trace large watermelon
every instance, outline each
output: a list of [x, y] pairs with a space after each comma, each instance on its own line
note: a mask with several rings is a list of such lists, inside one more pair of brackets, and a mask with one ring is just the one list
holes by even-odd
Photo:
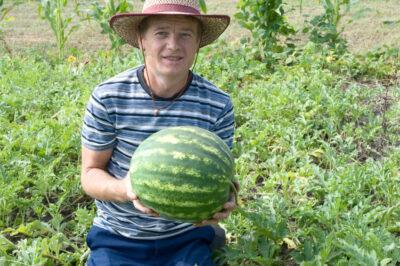
[[131, 162], [130, 175], [133, 191], [139, 198], [142, 204], [154, 210], [164, 217], [178, 221], [197, 222], [211, 218], [213, 214], [221, 210], [223, 205], [229, 198], [230, 192], [235, 189], [233, 185], [234, 171], [234, 159], [228, 146], [215, 134], [197, 127], [182, 126], [180, 127], [170, 127], [153, 134], [141, 143], [134, 153]]

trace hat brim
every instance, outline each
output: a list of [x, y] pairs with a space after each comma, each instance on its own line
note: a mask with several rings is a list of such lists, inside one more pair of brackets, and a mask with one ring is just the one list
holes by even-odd
[[175, 16], [180, 15], [193, 17], [201, 21], [202, 25], [202, 31], [200, 43], [200, 47], [203, 47], [211, 43], [217, 39], [225, 30], [228, 26], [230, 22], [230, 17], [225, 15], [202, 15], [174, 13], [158, 13], [154, 14], [138, 13], [126, 13], [114, 15], [111, 19], [109, 23], [111, 28], [123, 39], [129, 44], [139, 49], [138, 41], [137, 37], [138, 27], [141, 21], [145, 18], [151, 16]]

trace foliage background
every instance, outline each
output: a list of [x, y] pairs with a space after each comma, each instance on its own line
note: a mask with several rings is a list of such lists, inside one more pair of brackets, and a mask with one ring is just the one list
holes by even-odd
[[[272, 68], [248, 51], [252, 46], [246, 37], [251, 36], [234, 21], [231, 28], [218, 43], [203, 49], [199, 55], [196, 71], [230, 93], [235, 104], [236, 124], [235, 146], [236, 172], [241, 184], [241, 208], [222, 224], [228, 231], [228, 247], [215, 257], [219, 264], [238, 265], [398, 265], [400, 261], [400, 148], [400, 64], [398, 15], [395, 1], [387, 1], [383, 8], [380, 1], [359, 1], [341, 21], [347, 21], [343, 36], [348, 40], [349, 50], [336, 50], [328, 45], [308, 42], [306, 36], [299, 32], [294, 36], [297, 48], [278, 61]], [[100, 27], [91, 22], [83, 22], [67, 44], [66, 57], [60, 60], [48, 26], [33, 12], [22, 12], [36, 4], [31, 2], [16, 7], [10, 12], [15, 19], [5, 25], [5, 39], [14, 52], [1, 51], [0, 63], [0, 265], [82, 265], [89, 254], [84, 239], [95, 212], [92, 200], [85, 196], [79, 185], [80, 145], [80, 129], [85, 106], [93, 87], [108, 77], [141, 63], [139, 54], [125, 46], [118, 52], [110, 51], [107, 36], [100, 35]], [[295, 2], [288, 2], [287, 17], [297, 30], [301, 29], [303, 18]], [[208, 12], [228, 10], [234, 13], [236, 1], [208, 2]], [[319, 12], [315, 1], [303, 1], [303, 14]], [[369, 42], [352, 42], [358, 28]]]

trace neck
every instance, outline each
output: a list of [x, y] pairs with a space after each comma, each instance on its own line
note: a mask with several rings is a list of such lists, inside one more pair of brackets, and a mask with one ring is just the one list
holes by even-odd
[[167, 76], [157, 75], [150, 70], [146, 67], [144, 70], [144, 78], [147, 84], [154, 95], [161, 97], [168, 98], [180, 92], [185, 86], [187, 82], [188, 78], [189, 72], [179, 75], [171, 77]]

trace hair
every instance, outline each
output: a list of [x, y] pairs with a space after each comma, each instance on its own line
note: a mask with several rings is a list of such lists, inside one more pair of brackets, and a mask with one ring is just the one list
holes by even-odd
[[[143, 36], [145, 34], [149, 27], [151, 19], [154, 19], [159, 16], [148, 16], [141, 21], [138, 26], [138, 30], [139, 36]], [[197, 22], [197, 37], [200, 39], [203, 33], [203, 26], [202, 22], [198, 19], [194, 17], [190, 16], [182, 16], [184, 17], [196, 22]]]

